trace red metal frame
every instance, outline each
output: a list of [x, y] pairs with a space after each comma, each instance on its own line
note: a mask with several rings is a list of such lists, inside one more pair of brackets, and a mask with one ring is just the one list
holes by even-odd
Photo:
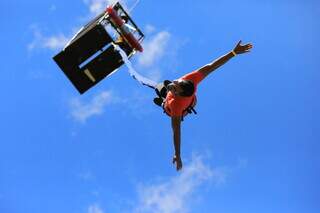
[[106, 11], [111, 19], [114, 23], [120, 30], [124, 38], [129, 44], [132, 48], [141, 52], [143, 52], [143, 48], [139, 42], [130, 31], [129, 32], [126, 26], [125, 27], [125, 23], [117, 14], [117, 13], [112, 6], [108, 6], [106, 10]]

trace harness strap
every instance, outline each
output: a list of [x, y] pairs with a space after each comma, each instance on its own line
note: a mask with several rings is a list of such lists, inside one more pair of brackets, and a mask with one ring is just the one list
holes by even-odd
[[[195, 96], [194, 96], [189, 106], [184, 110], [183, 109], [183, 114], [186, 114], [182, 116], [182, 121], [183, 121], [185, 116], [188, 114], [193, 114], [191, 113], [197, 114], [196, 109], [195, 111], [194, 107], [196, 103], [196, 99]], [[187, 114], [184, 113], [187, 112]]]
[[[163, 83], [159, 84], [158, 84], [155, 89], [157, 96], [163, 100], [163, 102], [161, 106], [163, 110], [163, 112], [170, 116], [166, 111], [165, 106], [165, 100], [167, 93], [168, 92]], [[194, 96], [189, 106], [185, 109], [183, 111], [182, 122], [185, 115], [186, 116], [188, 114], [193, 114], [191, 113], [197, 114], [197, 112], [194, 108], [194, 107], [196, 103], [196, 97]]]

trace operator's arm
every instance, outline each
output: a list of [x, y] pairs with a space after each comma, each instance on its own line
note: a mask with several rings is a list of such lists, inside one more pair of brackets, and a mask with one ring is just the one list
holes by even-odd
[[175, 154], [173, 158], [173, 163], [176, 163], [176, 169], [179, 170], [182, 168], [182, 163], [180, 154], [181, 136], [181, 117], [179, 116], [175, 116], [171, 117], [171, 123], [173, 131], [173, 136], [174, 144]]
[[241, 45], [241, 41], [239, 41], [235, 48], [233, 50], [210, 63], [197, 70], [202, 73], [204, 77], [205, 77], [218, 68], [224, 64], [237, 54], [241, 54], [249, 52], [252, 47], [253, 47], [252, 44], [249, 43], [244, 45]]

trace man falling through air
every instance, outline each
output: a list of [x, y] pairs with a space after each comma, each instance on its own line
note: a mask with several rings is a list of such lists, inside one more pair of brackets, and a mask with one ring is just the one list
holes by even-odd
[[156, 91], [159, 97], [154, 99], [155, 103], [163, 108], [166, 114], [171, 117], [171, 123], [173, 131], [173, 137], [175, 153], [173, 157], [173, 162], [176, 166], [176, 169], [179, 170], [182, 168], [181, 151], [180, 152], [181, 140], [181, 122], [186, 114], [190, 113], [190, 110], [192, 110], [196, 103], [196, 95], [197, 85], [205, 78], [211, 73], [229, 60], [237, 55], [249, 52], [252, 47], [253, 47], [251, 43], [241, 45], [241, 41], [239, 41], [235, 48], [231, 51], [210, 63], [192, 72], [185, 75], [178, 79], [172, 81], [164, 81], [164, 83], [160, 84], [156, 87]]

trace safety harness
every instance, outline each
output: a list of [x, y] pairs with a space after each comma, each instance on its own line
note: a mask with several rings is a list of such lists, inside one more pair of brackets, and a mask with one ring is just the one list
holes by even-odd
[[[170, 116], [167, 112], [164, 107], [165, 105], [165, 101], [168, 91], [165, 85], [165, 82], [158, 84], [155, 89], [155, 91], [158, 97], [157, 97], [153, 100], [162, 100], [160, 101], [154, 101], [156, 105], [162, 107], [164, 113], [165, 113], [169, 116]], [[194, 107], [196, 104], [196, 96], [194, 96], [189, 106], [185, 109], [183, 111], [182, 122], [183, 120], [183, 119], [186, 115], [194, 113], [195, 114], [197, 114], [197, 112], [194, 108]]]

